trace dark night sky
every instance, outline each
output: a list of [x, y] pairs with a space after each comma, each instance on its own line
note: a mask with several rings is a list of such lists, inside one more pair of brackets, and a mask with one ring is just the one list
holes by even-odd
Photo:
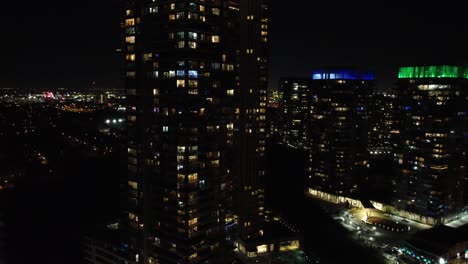
[[[413, 7], [391, 1], [392, 6], [381, 1], [372, 5], [351, 3], [343, 4], [336, 1], [316, 1], [294, 0], [285, 1], [273, 0], [271, 23], [271, 50], [270, 87], [274, 89], [280, 76], [310, 76], [313, 68], [327, 66], [351, 65], [375, 70], [381, 87], [388, 87], [396, 73], [398, 65], [423, 64], [468, 64], [468, 24], [460, 1], [453, 3], [447, 1], [432, 5], [426, 2], [425, 6]], [[14, 73], [0, 77], [0, 87], [88, 87], [92, 81], [96, 81], [98, 87], [122, 87], [119, 73], [120, 63], [115, 49], [119, 47], [119, 0], [82, 0], [77, 2], [63, 1], [57, 4], [47, 1], [32, 3], [19, 14], [9, 15], [14, 23], [8, 23], [14, 34], [14, 52], [4, 54], [4, 67], [13, 64]]]

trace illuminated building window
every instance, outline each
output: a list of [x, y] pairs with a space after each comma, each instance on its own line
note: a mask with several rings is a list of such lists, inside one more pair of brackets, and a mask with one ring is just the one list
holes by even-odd
[[189, 70], [188, 73], [188, 77], [191, 78], [198, 78], [198, 71], [194, 70]]
[[135, 36], [128, 36], [125, 38], [126, 42], [127, 43], [131, 43], [131, 44], [135, 43]]
[[234, 89], [229, 89], [231, 90], [227, 90], [227, 95], [229, 95], [233, 96], [234, 94]]
[[167, 126], [163, 126], [162, 131], [164, 132], [168, 132], [169, 131], [169, 127]]
[[130, 61], [134, 62], [136, 58], [135, 54], [128, 54], [127, 56], [126, 54], [126, 58], [129, 62]]
[[171, 3], [170, 5], [170, 9], [173, 10], [175, 9], [175, 3]]
[[198, 86], [198, 81], [196, 80], [189, 80], [188, 82], [188, 86], [191, 88], [197, 88]]
[[197, 13], [189, 12], [188, 11], [188, 16], [187, 14], [188, 19], [198, 19], [199, 18]]
[[212, 43], [219, 43], [220, 39], [218, 35], [213, 35], [211, 38]]
[[204, 5], [200, 5], [199, 7], [199, 11], [202, 12], [206, 11], [205, 10], [205, 6]]
[[135, 24], [135, 19], [133, 18], [129, 18], [131, 19], [126, 19], [125, 22], [125, 26], [134, 26]]
[[177, 32], [176, 36], [177, 34], [177, 38], [181, 39], [185, 38], [185, 32], [181, 31], [182, 32]]
[[198, 173], [192, 173], [194, 174], [189, 174], [188, 177], [188, 181], [191, 183], [198, 181]]
[[153, 56], [152, 53], [146, 53], [144, 54], [143, 55], [143, 61], [146, 62], [151, 61]]
[[188, 41], [188, 44], [189, 48], [194, 49], [198, 48], [197, 47], [197, 42], [193, 41]]
[[137, 190], [138, 188], [138, 183], [137, 182], [129, 181], [128, 182], [128, 186], [132, 188], [133, 189]]
[[198, 218], [196, 217], [194, 218], [189, 220], [188, 223], [190, 225], [194, 225], [198, 223]]
[[185, 71], [183, 70], [177, 70], [177, 77], [184, 77], [185, 75]]
[[262, 253], [266, 253], [268, 250], [268, 248], [266, 244], [265, 245], [261, 245], [257, 246], [257, 253], [261, 254]]
[[176, 85], [178, 88], [182, 88], [185, 87], [185, 80], [178, 80], [176, 81]]
[[198, 36], [199, 35], [195, 32], [189, 32], [188, 34], [188, 38], [191, 39], [192, 39], [196, 40]]
[[198, 256], [198, 254], [197, 253], [193, 253], [193, 254], [189, 256], [189, 260], [192, 260], [197, 258]]
[[212, 14], [216, 15], [220, 15], [220, 9], [218, 8], [212, 8]]
[[175, 20], [176, 19], [175, 14], [170, 14], [169, 16], [169, 20]]
[[178, 41], [178, 43], [177, 47], [180, 48], [184, 48], [185, 46], [185, 41]]

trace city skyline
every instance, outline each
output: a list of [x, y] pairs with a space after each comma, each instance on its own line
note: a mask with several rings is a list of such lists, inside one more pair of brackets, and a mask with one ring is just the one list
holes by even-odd
[[[287, 5], [271, 4], [271, 64], [269, 89], [276, 89], [280, 77], [287, 76], [308, 77], [315, 68], [333, 65], [342, 66], [353, 65], [375, 71], [378, 88], [389, 88], [396, 80], [398, 66], [429, 64], [468, 64], [468, 56], [463, 52], [468, 43], [463, 37], [468, 31], [464, 26], [463, 17], [460, 13], [462, 9], [455, 5], [449, 7], [429, 6], [400, 6], [380, 7], [376, 5], [354, 4], [336, 5], [332, 3], [306, 3], [298, 0], [294, 0]], [[65, 87], [76, 88], [91, 86], [94, 81], [98, 87], [110, 87], [123, 88], [121, 73], [122, 62], [117, 51], [120, 47], [119, 14], [119, 2], [111, 1], [89, 1], [82, 1], [71, 9], [65, 4], [54, 4], [34, 3], [20, 15], [20, 22], [8, 28], [18, 38], [16, 48], [21, 52], [6, 54], [6, 62], [12, 61], [15, 66], [13, 72], [0, 80], [0, 87], [29, 88]]]
[[219, 0], [83, 0], [76, 3], [53, 1], [32, 3], [7, 12], [6, 48], [0, 88], [0, 263], [175, 264], [265, 264], [354, 263], [451, 264], [468, 263], [468, 173], [466, 169], [468, 142], [468, 39], [463, 4], [421, 5], [395, 3], [391, 5], [329, 1]]

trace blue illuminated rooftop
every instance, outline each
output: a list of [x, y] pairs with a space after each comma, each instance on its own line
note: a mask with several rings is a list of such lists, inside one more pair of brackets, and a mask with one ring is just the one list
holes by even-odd
[[313, 72], [312, 77], [313, 80], [374, 80], [374, 74], [371, 72], [363, 72], [355, 70], [352, 70], [340, 69], [338, 70], [317, 70]]

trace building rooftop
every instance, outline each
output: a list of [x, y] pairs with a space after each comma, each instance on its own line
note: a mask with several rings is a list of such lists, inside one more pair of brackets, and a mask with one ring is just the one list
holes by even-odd
[[373, 72], [367, 72], [351, 69], [326, 69], [322, 70], [315, 70], [312, 75], [312, 79], [315, 80], [374, 80], [374, 76]]
[[453, 228], [445, 225], [441, 225], [433, 228], [420, 231], [414, 234], [407, 242], [407, 243], [416, 248], [438, 255], [446, 253], [447, 251], [455, 245], [462, 242], [468, 242], [468, 232], [466, 229], [458, 228]]
[[468, 79], [468, 68], [459, 66], [449, 65], [438, 65], [436, 66], [414, 66], [400, 67], [398, 77], [400, 79], [423, 78], [459, 78]]

